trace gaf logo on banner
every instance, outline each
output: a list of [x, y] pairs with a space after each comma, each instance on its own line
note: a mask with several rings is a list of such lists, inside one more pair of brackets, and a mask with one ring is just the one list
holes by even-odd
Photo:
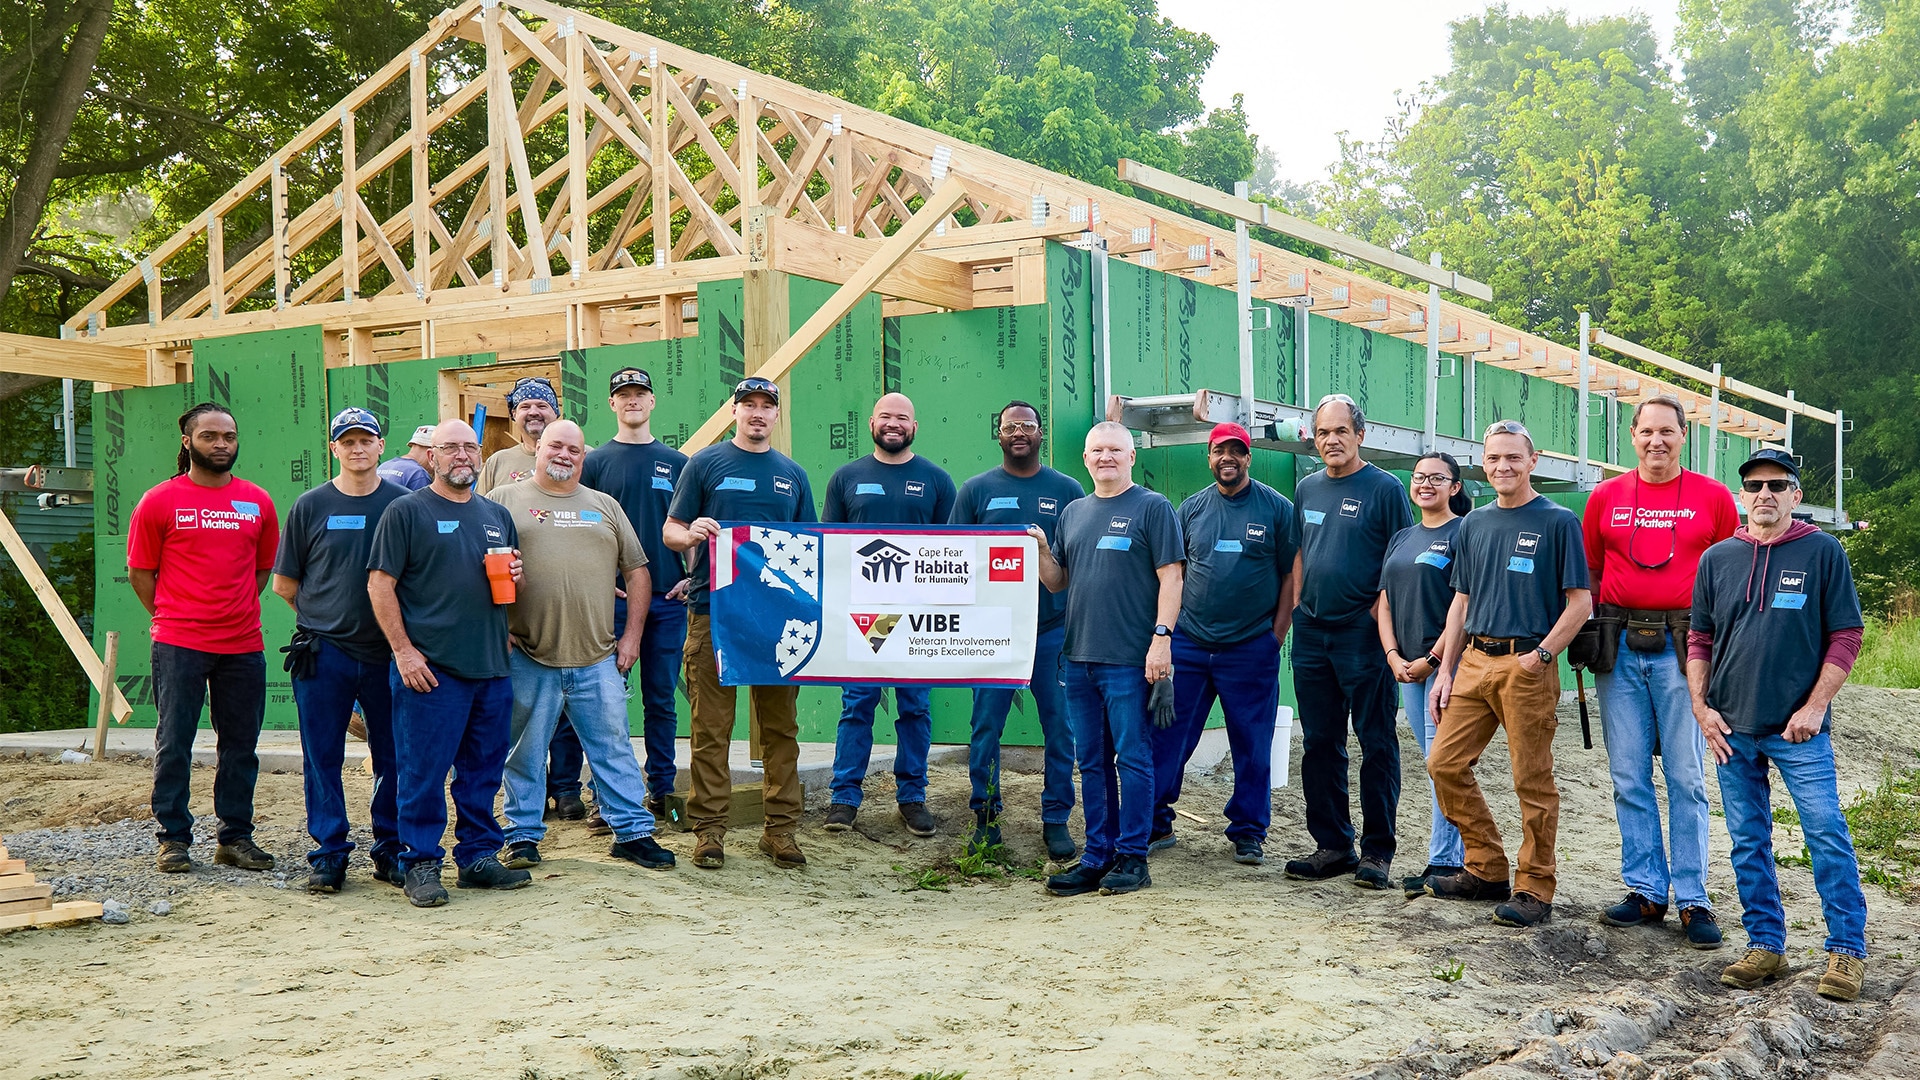
[[835, 684], [1023, 687], [1030, 678], [1039, 583], [1027, 573], [1035, 545], [1022, 529], [1007, 527], [938, 527], [879, 532], [869, 526], [722, 523], [722, 533], [708, 545], [712, 562], [711, 623], [723, 685]]

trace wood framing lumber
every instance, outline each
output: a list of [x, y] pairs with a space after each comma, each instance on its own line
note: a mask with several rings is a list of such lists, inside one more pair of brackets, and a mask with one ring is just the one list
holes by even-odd
[[1798, 400], [1723, 375], [1716, 377], [1711, 371], [1689, 364], [1595, 327], [1592, 332], [1592, 344], [1611, 351], [1702, 382], [1710, 388], [1716, 385], [1725, 392], [1732, 393], [1829, 424], [1835, 424], [1839, 419], [1834, 413], [1816, 408]]
[[101, 903], [88, 901], [70, 901], [53, 905], [50, 909], [0, 916], [0, 930], [55, 925], [98, 918], [104, 913]]
[[37, 908], [25, 907], [13, 910], [32, 910], [51, 906], [52, 884], [35, 882], [26, 884], [0, 888], [0, 907], [13, 904], [32, 904], [36, 901], [40, 902]]
[[105, 680], [101, 662], [52, 584], [9, 518], [0, 513], [0, 541], [17, 570], [25, 577], [45, 610], [98, 692], [112, 695], [114, 717], [123, 724], [132, 714], [132, 708], [117, 686]]
[[[32, 875], [25, 873], [25, 860], [6, 858], [4, 854], [4, 849], [0, 849], [0, 885], [15, 884], [24, 884], [32, 880]], [[13, 878], [22, 879], [17, 881], [9, 880]]]
[[[950, 177], [923, 204], [919, 211], [881, 244], [876, 252], [752, 375], [777, 381], [791, 368], [915, 249], [921, 240], [965, 199], [966, 187], [959, 177]], [[722, 406], [699, 427], [681, 449], [690, 454], [715, 443], [731, 423], [731, 406]]]
[[0, 332], [0, 372], [56, 378], [71, 378], [132, 385], [146, 385], [146, 359], [144, 350], [100, 344], [84, 340], [66, 340]]
[[[819, 229], [788, 218], [770, 221], [769, 265], [772, 269], [824, 281], [845, 283], [878, 252], [883, 242]], [[910, 252], [873, 290], [884, 295], [913, 300], [948, 309], [965, 310], [974, 307], [973, 272], [964, 264], [918, 252]]]
[[[96, 761], [104, 760], [112, 699], [110, 695], [101, 695], [96, 724], [93, 754]], [[117, 670], [119, 639], [119, 630], [109, 630], [106, 637], [103, 664], [103, 679], [110, 685], [117, 685]]]

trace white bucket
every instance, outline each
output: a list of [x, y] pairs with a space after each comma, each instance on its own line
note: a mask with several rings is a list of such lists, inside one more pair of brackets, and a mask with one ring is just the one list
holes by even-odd
[[1282, 705], [1277, 710], [1271, 757], [1272, 768], [1270, 786], [1273, 791], [1288, 787], [1288, 780], [1293, 723], [1293, 714], [1290, 707]]

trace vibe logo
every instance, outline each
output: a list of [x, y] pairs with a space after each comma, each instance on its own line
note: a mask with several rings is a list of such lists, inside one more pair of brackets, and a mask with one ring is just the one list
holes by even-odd
[[879, 583], [895, 583], [904, 581], [904, 570], [913, 557], [912, 553], [884, 539], [875, 539], [857, 550], [864, 560], [860, 568], [861, 576], [867, 581]]
[[850, 617], [875, 653], [879, 652], [892, 630], [903, 616], [899, 614], [849, 613]]
[[989, 581], [1020, 582], [1025, 580], [1024, 569], [1024, 551], [1018, 547], [989, 547]]

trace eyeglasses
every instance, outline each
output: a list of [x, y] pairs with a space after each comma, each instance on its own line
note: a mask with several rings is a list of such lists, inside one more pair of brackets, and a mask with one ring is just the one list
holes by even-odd
[[472, 455], [479, 453], [481, 448], [477, 443], [469, 442], [462, 443], [447, 443], [433, 444], [433, 450], [451, 455], [466, 454]]
[[1743, 480], [1741, 484], [1742, 490], [1748, 493], [1759, 493], [1763, 488], [1775, 494], [1783, 493], [1795, 486], [1795, 482], [1789, 478], [1774, 478], [1765, 480]]
[[999, 428], [999, 432], [1006, 435], [1025, 434], [1033, 434], [1039, 432], [1040, 426], [1036, 421], [1004, 421]]
[[1527, 437], [1530, 441], [1530, 435], [1524, 424], [1516, 420], [1499, 420], [1488, 425], [1483, 434], [1483, 440], [1494, 434], [1513, 434]]
[[1316, 408], [1323, 406], [1329, 403], [1339, 403], [1351, 406], [1355, 404], [1354, 398], [1342, 393], [1334, 393], [1323, 396], [1318, 402]]
[[1430, 474], [1415, 473], [1410, 476], [1410, 481], [1413, 486], [1446, 486], [1458, 482], [1449, 474], [1438, 473]]

